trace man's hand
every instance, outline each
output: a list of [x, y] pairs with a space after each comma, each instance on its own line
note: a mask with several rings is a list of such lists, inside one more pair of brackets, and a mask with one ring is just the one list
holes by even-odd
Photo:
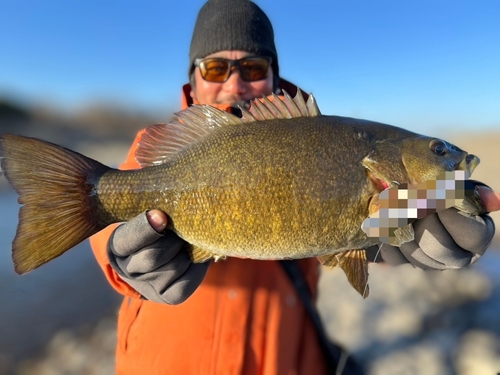
[[[478, 258], [482, 256], [491, 242], [495, 232], [495, 225], [489, 215], [475, 216], [466, 214], [452, 207], [426, 217], [413, 223], [415, 234], [415, 239], [398, 247], [383, 244], [380, 249], [380, 256], [385, 262], [395, 265], [409, 263], [419, 268], [440, 270], [461, 268], [475, 262]], [[494, 192], [489, 188], [481, 186], [479, 191], [483, 205], [487, 212], [500, 211], [500, 194]], [[373, 248], [368, 251], [368, 258], [375, 261]]]
[[486, 211], [489, 212], [499, 211], [500, 209], [500, 193], [496, 193], [492, 190], [487, 187], [483, 186], [479, 186], [481, 187], [478, 187], [481, 200]]
[[113, 232], [108, 243], [108, 257], [113, 268], [120, 276], [124, 280], [148, 300], [170, 304], [178, 304], [184, 302], [197, 288], [201, 284], [211, 262], [196, 264], [192, 263], [185, 249], [188, 244], [173, 232], [165, 229], [167, 225], [167, 216], [159, 210], [150, 210], [121, 225]]

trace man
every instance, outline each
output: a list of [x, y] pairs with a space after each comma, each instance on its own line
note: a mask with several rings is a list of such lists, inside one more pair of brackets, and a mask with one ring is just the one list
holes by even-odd
[[[290, 279], [279, 261], [260, 261], [231, 258], [217, 263], [192, 264], [183, 249], [187, 245], [171, 231], [165, 231], [167, 219], [165, 214], [151, 207], [150, 211], [120, 226], [111, 226], [92, 238], [91, 242], [96, 256], [112, 286], [125, 296], [119, 315], [118, 326], [117, 369], [119, 374], [327, 374], [327, 364], [315, 327]], [[285, 89], [293, 95], [300, 90], [280, 77], [272, 25], [260, 8], [248, 0], [209, 0], [199, 12], [191, 42], [189, 71], [190, 83], [183, 87], [183, 109], [192, 104], [209, 104], [225, 110], [255, 98]], [[441, 224], [437, 215], [427, 223], [425, 219], [418, 223], [437, 236], [449, 235], [445, 227], [468, 229], [472, 243], [464, 250], [451, 241], [448, 247], [439, 246], [438, 240], [428, 240], [424, 246], [414, 242], [406, 248], [384, 250], [384, 254], [394, 263], [409, 262], [424, 268], [456, 268], [470, 263], [484, 252], [494, 233], [493, 221], [487, 216], [475, 218], [465, 217], [449, 209]], [[319, 270], [317, 259], [305, 259], [297, 262], [313, 299], [316, 293]], [[134, 145], [122, 169], [137, 168]], [[140, 132], [133, 144], [137, 144], [142, 134]]]

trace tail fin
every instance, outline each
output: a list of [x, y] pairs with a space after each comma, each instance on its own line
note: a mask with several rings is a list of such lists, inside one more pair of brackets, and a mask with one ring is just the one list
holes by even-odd
[[42, 140], [7, 134], [0, 137], [0, 159], [1, 171], [7, 178], [19, 195], [18, 202], [23, 205], [20, 209], [18, 226], [12, 249], [12, 256], [16, 273], [21, 274], [26, 273], [59, 256], [71, 248], [105, 227], [107, 225], [100, 223], [95, 210], [98, 204], [93, 190], [96, 182], [109, 168], [78, 153]]

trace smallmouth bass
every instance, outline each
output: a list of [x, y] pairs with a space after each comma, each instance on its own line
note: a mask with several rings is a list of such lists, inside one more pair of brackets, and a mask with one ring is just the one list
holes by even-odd
[[174, 122], [149, 126], [141, 140], [135, 156], [142, 168], [137, 170], [116, 170], [68, 149], [37, 139], [6, 134], [0, 138], [1, 169], [20, 197], [19, 223], [12, 250], [16, 273], [23, 274], [44, 264], [112, 223], [126, 221], [146, 210], [156, 208], [165, 212], [169, 218], [168, 228], [191, 244], [190, 255], [195, 263], [229, 256], [259, 259], [294, 259], [317, 256], [324, 265], [341, 267], [356, 290], [364, 295], [368, 275], [365, 249], [380, 242], [375, 238], [368, 238], [361, 228], [363, 221], [377, 209], [377, 199], [381, 191], [402, 183], [413, 185], [434, 179], [445, 171], [464, 170], [468, 178], [480, 159], [443, 140], [421, 135], [393, 126], [360, 119], [321, 115], [312, 95], [306, 104], [300, 94], [294, 100], [286, 94], [283, 99], [276, 97], [255, 100], [249, 111], [244, 110], [242, 119], [207, 105], [196, 105], [178, 113]]

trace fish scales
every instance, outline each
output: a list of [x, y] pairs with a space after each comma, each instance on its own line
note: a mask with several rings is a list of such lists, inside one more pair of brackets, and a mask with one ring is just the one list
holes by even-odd
[[[216, 254], [231, 256], [242, 256], [260, 259], [291, 258], [319, 255], [367, 244], [367, 239], [360, 228], [366, 214], [371, 186], [362, 163], [363, 158], [372, 150], [379, 127], [373, 123], [367, 126], [355, 126], [348, 120], [333, 116], [320, 116], [313, 119], [299, 118], [280, 120], [270, 120], [220, 128], [202, 141], [181, 153], [170, 163], [123, 174], [112, 171], [102, 177], [97, 192], [105, 208], [119, 221], [128, 220], [149, 207], [156, 207], [166, 212], [171, 219], [170, 226], [186, 241]], [[409, 132], [394, 128], [390, 134], [395, 139], [408, 136]], [[120, 190], [118, 194], [116, 186], [126, 186]]]

